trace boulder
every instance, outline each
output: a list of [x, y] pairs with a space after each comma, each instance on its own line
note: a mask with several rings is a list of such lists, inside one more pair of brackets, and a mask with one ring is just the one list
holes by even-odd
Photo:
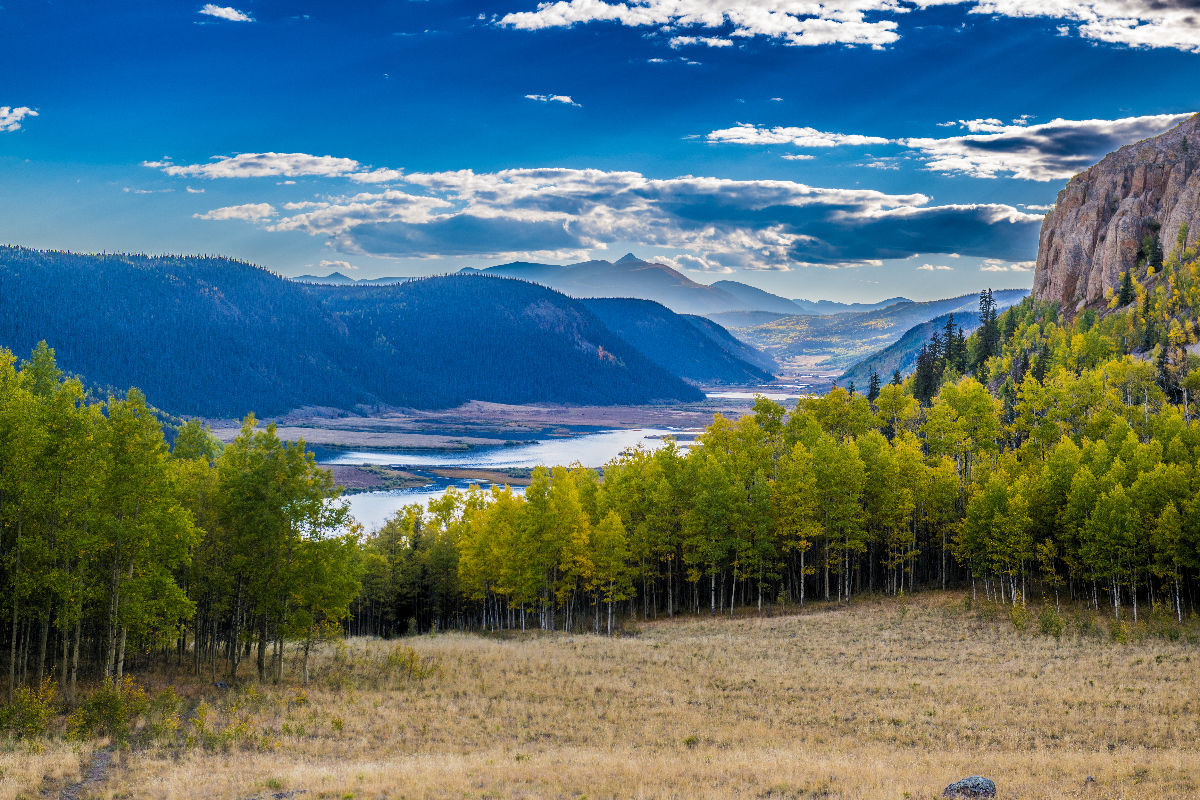
[[952, 800], [973, 800], [977, 798], [995, 798], [997, 794], [995, 783], [990, 779], [979, 776], [973, 776], [951, 783], [944, 791], [942, 797]]

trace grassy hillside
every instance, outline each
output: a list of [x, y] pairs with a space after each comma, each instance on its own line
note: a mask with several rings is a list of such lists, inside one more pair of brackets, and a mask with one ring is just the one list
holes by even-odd
[[[314, 657], [314, 680], [305, 687], [294, 671], [279, 685], [249, 685], [224, 693], [187, 674], [161, 674], [153, 683], [179, 693], [177, 727], [148, 727], [94, 791], [100, 796], [229, 800], [304, 792], [306, 797], [491, 797], [618, 798], [935, 798], [953, 780], [980, 773], [996, 780], [1001, 798], [1065, 800], [1091, 796], [1133, 800], [1192, 797], [1200, 785], [1195, 644], [1154, 638], [1115, 643], [1089, 611], [1070, 612], [1062, 639], [1014, 627], [1007, 607], [981, 602], [970, 612], [968, 594], [929, 594], [772, 617], [698, 617], [637, 623], [616, 638], [560, 634], [494, 637], [451, 633], [389, 641], [358, 639], [323, 646]], [[52, 742], [40, 751], [34, 769], [23, 752], [0, 756], [0, 799], [40, 791], [42, 770], [69, 780], [80, 771], [77, 751]]]
[[222, 258], [86, 255], [0, 247], [0, 294], [6, 306], [0, 317], [0, 345], [25, 355], [43, 338], [56, 350], [61, 367], [101, 388], [137, 386], [159, 407], [176, 413], [219, 416], [283, 412], [302, 405], [347, 408], [366, 403], [441, 408], [474, 399], [513, 403], [540, 401], [606, 404], [697, 399], [701, 393], [643, 356], [576, 301], [531, 283], [473, 276], [431, 278], [389, 286], [308, 286], [287, 280], [255, 266]]

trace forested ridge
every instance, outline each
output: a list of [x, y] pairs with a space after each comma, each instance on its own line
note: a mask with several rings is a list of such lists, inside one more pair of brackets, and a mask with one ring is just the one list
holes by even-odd
[[473, 399], [507, 402], [639, 403], [701, 398], [699, 391], [656, 364], [608, 328], [580, 303], [546, 288], [515, 280], [462, 275], [416, 280], [393, 286], [330, 287], [294, 283], [253, 265], [222, 258], [124, 255], [87, 255], [0, 246], [0, 345], [24, 354], [44, 339], [55, 349], [61, 367], [103, 392], [137, 386], [159, 406], [177, 414], [239, 417], [247, 413], [276, 414], [306, 405], [343, 408], [380, 406], [449, 407]]
[[760, 351], [739, 341], [718, 325], [702, 317], [675, 313], [655, 301], [626, 298], [599, 298], [579, 300], [610, 329], [627, 341], [636, 343], [639, 350], [656, 364], [674, 374], [702, 383], [757, 384], [773, 380], [771, 359]]

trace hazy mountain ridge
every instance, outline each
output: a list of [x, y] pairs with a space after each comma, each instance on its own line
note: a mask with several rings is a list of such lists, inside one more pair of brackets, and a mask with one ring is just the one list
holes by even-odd
[[331, 285], [389, 285], [411, 281], [412, 277], [385, 277], [357, 279], [336, 271], [325, 276], [309, 275], [302, 275], [289, 278], [291, 281], [308, 284]]
[[156, 405], [176, 413], [211, 415], [282, 412], [305, 404], [346, 408], [362, 405], [450, 406], [472, 399], [514, 403], [540, 401], [608, 404], [700, 399], [702, 393], [654, 363], [612, 331], [580, 303], [546, 288], [518, 281], [461, 276], [422, 279], [389, 286], [306, 286], [245, 263], [221, 258], [88, 255], [0, 247], [0, 296], [5, 297], [5, 313], [0, 316], [0, 344], [22, 357], [42, 338], [56, 349], [62, 367], [99, 387], [139, 386]]
[[[798, 315], [779, 318], [756, 326], [733, 328], [732, 333], [774, 357], [781, 363], [789, 360], [797, 364], [802, 362], [822, 368], [846, 369], [872, 353], [882, 350], [900, 339], [911, 328], [946, 313], [970, 313], [977, 309], [978, 294], [969, 294], [953, 298], [924, 302], [906, 301], [869, 311], [828, 315]], [[997, 304], [1002, 307], [1018, 301], [1029, 293], [1023, 290], [999, 290], [994, 293]]]
[[730, 281], [721, 281], [710, 286], [696, 282], [668, 265], [645, 261], [630, 253], [615, 262], [595, 260], [566, 265], [557, 265], [516, 262], [477, 270], [469, 268], [462, 271], [518, 278], [535, 282], [577, 298], [627, 297], [654, 301], [678, 313], [704, 315], [743, 310], [757, 310], [758, 306], [746, 303], [766, 303], [791, 310], [795, 307], [791, 301], [748, 285]]

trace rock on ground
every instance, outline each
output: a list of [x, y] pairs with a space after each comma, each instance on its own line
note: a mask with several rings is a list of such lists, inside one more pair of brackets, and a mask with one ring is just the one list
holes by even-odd
[[972, 776], [950, 784], [944, 791], [942, 797], [952, 800], [974, 800], [978, 798], [995, 798], [997, 794], [995, 783], [990, 779], [979, 776]]

